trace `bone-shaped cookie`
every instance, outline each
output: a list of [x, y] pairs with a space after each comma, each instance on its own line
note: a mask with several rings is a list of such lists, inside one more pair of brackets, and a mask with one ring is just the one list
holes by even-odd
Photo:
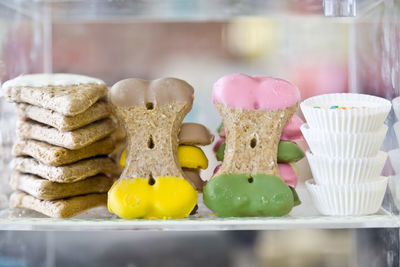
[[217, 109], [222, 116], [226, 134], [226, 143], [224, 160], [220, 168], [204, 188], [204, 203], [219, 216], [278, 216], [286, 214], [291, 210], [294, 204], [294, 194], [279, 176], [279, 171], [277, 167], [277, 158], [278, 144], [284, 127], [296, 111], [300, 97], [298, 89], [286, 81], [265, 76], [257, 76], [253, 77], [242, 74], [235, 74], [222, 77], [213, 87], [213, 101]]
[[[121, 217], [126, 218], [178, 218], [187, 216], [196, 204], [197, 194], [190, 180], [184, 180], [184, 175], [177, 159], [178, 135], [183, 119], [190, 110], [193, 102], [193, 88], [184, 81], [172, 78], [165, 78], [152, 81], [148, 81], [137, 79], [127, 79], [114, 84], [109, 93], [109, 99], [116, 117], [125, 130], [127, 137], [127, 151], [125, 168], [119, 179], [109, 191], [109, 209]], [[159, 197], [165, 193], [165, 197]]]

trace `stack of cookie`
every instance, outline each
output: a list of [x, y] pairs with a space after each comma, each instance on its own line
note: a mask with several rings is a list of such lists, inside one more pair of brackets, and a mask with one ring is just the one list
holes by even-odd
[[3, 90], [5, 97], [10, 101], [16, 103], [16, 112], [19, 117], [17, 124], [17, 140], [13, 148], [14, 160], [12, 166], [14, 170], [10, 183], [15, 192], [11, 195], [10, 204], [11, 208], [22, 208], [31, 209], [52, 217], [60, 217], [65, 218], [74, 216], [88, 209], [106, 204], [107, 200], [106, 193], [113, 183], [112, 176], [117, 174], [119, 170], [117, 165], [108, 155], [115, 149], [115, 141], [111, 136], [115, 130], [115, 126], [110, 117], [110, 109], [107, 102], [103, 99], [106, 95], [107, 89], [103, 81], [85, 76], [68, 74], [35, 74], [20, 76], [3, 84]]

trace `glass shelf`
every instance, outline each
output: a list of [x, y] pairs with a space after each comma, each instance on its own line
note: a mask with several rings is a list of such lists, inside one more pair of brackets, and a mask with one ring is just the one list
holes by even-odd
[[379, 0], [335, 0], [313, 1], [300, 1], [286, 0], [282, 1], [250, 0], [220, 0], [216, 1], [212, 0], [195, 0], [191, 1], [181, 0], [155, 1], [133, 0], [135, 1], [125, 0], [112, 1], [108, 0], [49, 0], [27, 1], [29, 0], [16, 1], [0, 0], [0, 4], [8, 8], [19, 11], [17, 12], [27, 17], [32, 17], [36, 13], [58, 22], [70, 22], [85, 21], [89, 22], [98, 21], [129, 20], [133, 19], [148, 20], [224, 20], [240, 16], [278, 16], [287, 15], [291, 16], [302, 15], [310, 15], [340, 17], [352, 17], [362, 13], [366, 10], [383, 1]]
[[201, 196], [199, 198], [199, 207], [198, 214], [185, 219], [173, 220], [126, 220], [120, 219], [109, 213], [105, 207], [96, 208], [71, 219], [58, 219], [48, 218], [38, 213], [30, 211], [11, 210], [5, 209], [0, 211], [0, 230], [56, 231], [83, 231], [124, 230], [181, 231], [207, 231], [230, 230], [270, 230], [293, 229], [316, 229], [361, 228], [400, 228], [400, 218], [382, 209], [377, 214], [366, 216], [321, 216], [315, 211], [305, 188], [300, 186], [298, 192], [303, 202], [301, 206], [297, 207], [291, 212], [289, 216], [269, 218], [220, 218], [213, 216], [209, 210], [200, 202]]

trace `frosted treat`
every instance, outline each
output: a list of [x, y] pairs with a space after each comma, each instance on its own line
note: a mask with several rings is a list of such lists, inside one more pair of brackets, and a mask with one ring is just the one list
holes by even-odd
[[305, 122], [303, 120], [296, 115], [294, 115], [288, 122], [283, 130], [280, 140], [293, 141], [297, 140], [302, 139], [304, 138], [300, 129], [301, 125]]
[[75, 150], [70, 150], [63, 147], [57, 146], [52, 145], [44, 142], [33, 140], [25, 139], [27, 140], [17, 140], [13, 147], [12, 152], [14, 156], [30, 156], [43, 163], [48, 165], [55, 166], [59, 166], [75, 162], [84, 159], [96, 156], [102, 155], [106, 155], [112, 152], [115, 148], [115, 142], [113, 138], [108, 137], [83, 148]]
[[120, 171], [118, 165], [111, 159], [107, 157], [101, 157], [82, 160], [75, 163], [70, 164], [57, 167], [46, 165], [32, 158], [16, 157], [18, 158], [13, 159], [12, 164], [13, 169], [25, 173], [34, 174], [53, 182], [64, 183], [71, 183], [79, 181], [91, 176], [93, 176], [102, 173], [113, 175], [118, 175]]
[[204, 125], [196, 123], [183, 123], [178, 137], [179, 139], [179, 143], [185, 145], [198, 145], [203, 146], [211, 144], [214, 140], [214, 136], [210, 132]]
[[105, 206], [107, 202], [107, 194], [90, 194], [79, 196], [58, 200], [41, 200], [22, 192], [16, 192], [13, 193], [10, 197], [10, 208], [28, 209], [36, 211], [50, 217], [57, 218], [68, 218], [73, 217], [89, 209], [101, 206]]
[[67, 116], [57, 112], [51, 111], [53, 110], [45, 109], [40, 107], [22, 103], [18, 103], [16, 106], [16, 114], [21, 117], [28, 118], [33, 120], [56, 128], [61, 131], [69, 131], [74, 130], [89, 124], [98, 120], [106, 118], [110, 116], [110, 109], [107, 103], [103, 101], [99, 101], [82, 113], [74, 116]]
[[201, 149], [195, 146], [193, 146], [179, 145], [177, 153], [179, 162], [182, 167], [194, 169], [207, 169], [208, 165], [208, 161], [207, 158], [204, 153]]
[[119, 179], [108, 192], [108, 209], [122, 218], [182, 218], [188, 216], [195, 206], [197, 201], [197, 193], [190, 179], [186, 179], [179, 164], [177, 155], [179, 130], [186, 115], [191, 109], [193, 101], [193, 89], [187, 82], [174, 78], [165, 78], [152, 81], [148, 81], [137, 79], [128, 79], [120, 81], [111, 88], [108, 98], [112, 106], [114, 113], [120, 124], [124, 127], [127, 137], [126, 165]]
[[31, 121], [19, 121], [17, 124], [17, 134], [20, 139], [33, 139], [46, 142], [50, 144], [73, 150], [82, 148], [87, 146], [110, 135], [115, 129], [114, 123], [109, 119], [103, 119], [105, 120], [98, 121], [81, 128], [71, 131], [64, 132], [60, 131], [55, 128]]
[[296, 111], [300, 97], [298, 89], [287, 81], [266, 76], [257, 76], [253, 77], [242, 74], [235, 74], [222, 77], [215, 84], [213, 90], [213, 102], [223, 119], [226, 138], [226, 146], [224, 150], [224, 160], [221, 166], [210, 181], [205, 186], [203, 195], [205, 204], [219, 216], [227, 217], [236, 216], [281, 216], [289, 213], [296, 201], [296, 195], [285, 183], [280, 176], [277, 156], [278, 146], [283, 130]]
[[26, 103], [55, 111], [62, 114], [70, 116], [74, 116], [83, 112], [107, 94], [107, 89], [103, 81], [93, 78], [85, 76], [72, 74], [31, 74], [17, 77], [4, 83], [2, 87], [5, 96], [8, 101]]
[[94, 176], [75, 183], [55, 183], [34, 175], [15, 172], [12, 176], [10, 182], [10, 186], [15, 190], [23, 191], [39, 199], [50, 200], [60, 199], [92, 193], [106, 193], [112, 185], [113, 179], [103, 175]]
[[278, 169], [280, 173], [280, 175], [286, 184], [294, 188], [297, 186], [298, 180], [298, 176], [296, 172], [295, 168], [292, 164], [286, 163], [278, 163]]
[[191, 181], [195, 188], [198, 192], [202, 192], [205, 184], [205, 181], [202, 180], [200, 174], [200, 170], [198, 169], [182, 168], [183, 172], [184, 172], [185, 178]]

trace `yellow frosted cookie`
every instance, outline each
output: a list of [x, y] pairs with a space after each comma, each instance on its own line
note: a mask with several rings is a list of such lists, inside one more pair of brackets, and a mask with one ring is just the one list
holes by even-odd
[[177, 152], [179, 162], [181, 166], [181, 167], [193, 169], [207, 169], [208, 165], [208, 160], [206, 156], [203, 151], [199, 148], [194, 146], [180, 145], [178, 148], [178, 154]]

